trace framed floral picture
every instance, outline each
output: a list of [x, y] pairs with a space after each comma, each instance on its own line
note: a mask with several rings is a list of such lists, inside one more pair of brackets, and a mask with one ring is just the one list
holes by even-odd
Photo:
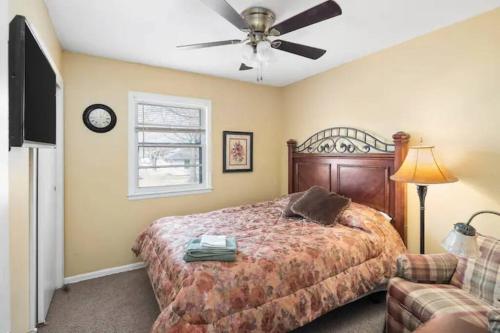
[[253, 132], [246, 132], [224, 131], [223, 134], [223, 172], [249, 172], [253, 171]]

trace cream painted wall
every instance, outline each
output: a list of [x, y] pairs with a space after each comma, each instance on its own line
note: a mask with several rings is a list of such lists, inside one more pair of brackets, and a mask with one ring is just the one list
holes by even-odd
[[29, 221], [30, 198], [29, 181], [29, 153], [27, 149], [23, 148], [13, 148], [9, 154], [9, 169], [10, 167], [9, 180], [10, 247], [11, 289], [11, 305], [12, 327], [13, 332], [26, 332], [30, 329], [29, 324]]
[[[29, 153], [27, 148], [13, 148], [9, 153], [9, 189], [10, 235], [11, 301], [12, 333], [24, 333], [30, 329], [29, 324]], [[40, 0], [9, 0], [9, 14], [11, 18], [18, 14], [26, 17], [31, 24], [53, 61], [59, 72], [61, 57], [61, 49], [44, 1]]]
[[[425, 144], [435, 144], [443, 162], [461, 179], [459, 183], [430, 186], [427, 197], [427, 231], [426, 236], [428, 252], [441, 252], [440, 242], [456, 221], [464, 221], [474, 212], [481, 209], [500, 209], [500, 178], [497, 173], [500, 162], [500, 8], [486, 14], [415, 39], [339, 67], [284, 88], [284, 136], [281, 141], [291, 138], [302, 140], [316, 131], [332, 126], [347, 125], [364, 129], [390, 139], [392, 134], [399, 130], [408, 131], [413, 137], [413, 143], [417, 143], [422, 136]], [[409, 199], [409, 246], [412, 251], [418, 251], [418, 202], [415, 185], [408, 185]], [[478, 218], [474, 224], [480, 232], [500, 237], [500, 222], [497, 217]], [[283, 150], [282, 156], [281, 191], [286, 192], [286, 158]]]
[[[138, 233], [151, 222], [159, 217], [209, 211], [219, 208], [273, 198], [279, 194], [280, 154], [283, 145], [281, 129], [281, 93], [280, 89], [224, 79], [64, 52], [63, 57], [63, 72], [65, 83], [65, 236], [65, 272], [68, 276], [131, 263], [137, 261], [130, 249]], [[208, 99], [212, 101], [212, 143], [213, 193], [132, 201], [127, 199], [127, 141], [128, 91], [137, 91]], [[250, 173], [222, 174], [222, 130], [254, 131], [254, 171]], [[97, 134], [87, 130], [82, 121], [82, 112], [89, 105], [95, 103], [107, 104], [116, 112], [118, 119], [115, 129], [105, 134]]]

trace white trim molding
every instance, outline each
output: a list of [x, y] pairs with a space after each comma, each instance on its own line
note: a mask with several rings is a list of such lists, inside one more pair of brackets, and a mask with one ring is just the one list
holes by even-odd
[[58, 273], [57, 274], [57, 282], [56, 286], [59, 288], [63, 286], [64, 276], [64, 230], [65, 226], [64, 217], [64, 166], [64, 88], [61, 80], [61, 84], [58, 84], [56, 88], [56, 110], [57, 114], [56, 123], [56, 174], [56, 203], [57, 233], [56, 237], [57, 247], [56, 256]]
[[[153, 198], [207, 193], [212, 191], [211, 151], [211, 100], [164, 95], [130, 91], [129, 96], [128, 125], [128, 196], [129, 200], [147, 199]], [[139, 104], [150, 104], [159, 106], [189, 108], [200, 110], [201, 114], [201, 126], [190, 130], [202, 133], [202, 137], [200, 146], [202, 151], [201, 157], [202, 181], [200, 184], [141, 187], [138, 186], [138, 154], [137, 150], [138, 144], [137, 132], [138, 128], [137, 117], [137, 109]], [[181, 130], [176, 127], [176, 131]], [[183, 127], [182, 130], [188, 130]]]
[[38, 284], [37, 277], [37, 260], [38, 262], [37, 253], [38, 246], [37, 229], [37, 212], [38, 202], [37, 198], [38, 186], [38, 149], [29, 149], [29, 232], [29, 268], [28, 272], [29, 284], [29, 312], [28, 316], [29, 320], [29, 327], [36, 327], [37, 323], [37, 311], [38, 307], [37, 298], [37, 288]]
[[130, 271], [140, 269], [146, 267], [145, 263], [141, 262], [120, 266], [104, 269], [96, 271], [72, 276], [64, 278], [64, 284], [71, 284], [79, 282], [93, 279], [97, 278], [111, 275]]
[[0, 0], [0, 185], [0, 287], [0, 333], [8, 333], [11, 329], [11, 312], [10, 303], [11, 299], [10, 282], [10, 241], [8, 205], [9, 200], [8, 193], [8, 182], [9, 178], [8, 167], [8, 79], [8, 40], [9, 18], [9, 7], [8, 0]]

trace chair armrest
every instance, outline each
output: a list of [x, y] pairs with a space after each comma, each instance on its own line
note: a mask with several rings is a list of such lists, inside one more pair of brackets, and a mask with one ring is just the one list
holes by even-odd
[[430, 254], [426, 255], [408, 254], [401, 255], [397, 259], [397, 276], [409, 281], [420, 283], [449, 283], [456, 268], [458, 260], [455, 255], [447, 253], [441, 254]]

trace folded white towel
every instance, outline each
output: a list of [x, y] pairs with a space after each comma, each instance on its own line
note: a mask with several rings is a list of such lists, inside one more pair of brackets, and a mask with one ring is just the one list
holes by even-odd
[[201, 238], [200, 244], [202, 247], [211, 248], [226, 248], [226, 236], [224, 235], [202, 235]]

